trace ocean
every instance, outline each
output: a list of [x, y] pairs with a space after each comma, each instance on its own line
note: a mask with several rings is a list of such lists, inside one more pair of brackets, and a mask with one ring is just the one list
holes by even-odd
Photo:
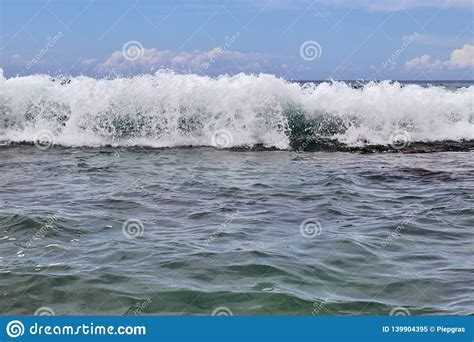
[[214, 78], [161, 71], [154, 75], [107, 79], [37, 75], [0, 80], [0, 311], [5, 314], [108, 315], [474, 315], [474, 199], [474, 82], [424, 82], [289, 82], [270, 75], [239, 75]]

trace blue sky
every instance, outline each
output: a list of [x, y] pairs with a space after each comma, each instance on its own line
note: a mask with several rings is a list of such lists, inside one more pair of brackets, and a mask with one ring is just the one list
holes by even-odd
[[438, 79], [474, 79], [474, 32], [472, 0], [331, 0], [308, 1], [304, 0], [209, 1], [91, 0], [1, 0], [0, 48], [0, 65], [7, 77], [37, 73], [103, 76], [154, 72], [163, 68], [214, 76], [225, 73], [234, 74], [240, 72], [257, 73], [261, 72], [272, 73], [288, 79]]

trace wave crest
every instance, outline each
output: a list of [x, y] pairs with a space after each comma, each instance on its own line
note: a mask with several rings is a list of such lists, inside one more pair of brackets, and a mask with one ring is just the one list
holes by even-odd
[[5, 79], [0, 74], [0, 140], [8, 142], [35, 142], [38, 131], [48, 130], [56, 144], [68, 146], [134, 146], [167, 147], [190, 146], [216, 146], [216, 132], [226, 132], [226, 143], [221, 148], [262, 146], [283, 149], [306, 149], [336, 145], [359, 147], [371, 145], [398, 146], [393, 136], [409, 137], [410, 142], [474, 140], [474, 115], [473, 110], [474, 86], [453, 89], [437, 86], [404, 85], [391, 81], [371, 82], [357, 88], [345, 82], [330, 82], [302, 84], [286, 81], [269, 74], [224, 76], [213, 78], [196, 75], [184, 75], [166, 71], [160, 71], [153, 75], [144, 75], [131, 78], [97, 79], [82, 76], [71, 78], [55, 78], [45, 75], [38, 75]]

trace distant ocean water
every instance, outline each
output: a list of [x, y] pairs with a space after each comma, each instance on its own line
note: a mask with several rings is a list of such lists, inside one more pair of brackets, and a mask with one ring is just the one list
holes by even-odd
[[58, 314], [276, 314], [303, 315], [474, 314], [473, 282], [474, 184], [473, 143], [474, 139], [473, 82], [398, 83], [394, 82], [287, 82], [270, 75], [210, 78], [161, 72], [153, 76], [104, 80], [40, 76], [0, 79], [0, 245], [0, 309], [2, 314], [33, 314], [37, 309]]

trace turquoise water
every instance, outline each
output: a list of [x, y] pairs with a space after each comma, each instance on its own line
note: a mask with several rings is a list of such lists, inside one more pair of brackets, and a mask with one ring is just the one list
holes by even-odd
[[38, 308], [48, 307], [57, 315], [110, 314], [210, 314], [215, 310], [229, 310], [235, 315], [278, 314], [293, 315], [388, 315], [392, 309], [403, 307], [413, 315], [430, 314], [473, 314], [474, 165], [472, 152], [449, 152], [418, 154], [390, 153], [364, 154], [340, 152], [240, 151], [205, 148], [182, 149], [53, 147], [47, 150], [25, 145], [0, 147], [0, 314], [33, 314]]

